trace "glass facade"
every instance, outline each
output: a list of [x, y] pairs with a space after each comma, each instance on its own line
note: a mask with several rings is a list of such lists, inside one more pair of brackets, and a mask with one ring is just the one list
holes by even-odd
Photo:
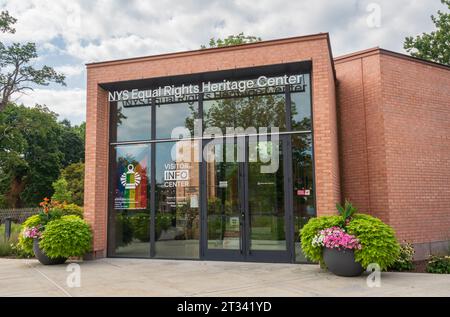
[[195, 142], [186, 141], [184, 142], [169, 142], [157, 143], [155, 151], [156, 156], [155, 161], [155, 188], [156, 194], [155, 209], [156, 213], [155, 220], [155, 256], [165, 258], [199, 258], [200, 225], [199, 202], [200, 191], [199, 184], [199, 164], [194, 162], [186, 162], [178, 160], [172, 158], [172, 153], [189, 147], [195, 151]]
[[310, 74], [295, 75], [303, 81], [293, 84], [280, 85], [263, 89], [245, 89], [224, 92], [191, 94], [188, 101], [175, 97], [159, 98], [151, 97], [140, 105], [121, 101], [111, 102], [110, 151], [110, 205], [108, 227], [108, 256], [129, 257], [280, 261], [305, 261], [301, 254], [298, 235], [301, 228], [315, 213], [312, 137]]
[[110, 212], [110, 225], [109, 229], [110, 237], [114, 242], [114, 249], [109, 252], [118, 256], [147, 257], [150, 255], [150, 210], [149, 194], [151, 190], [150, 186], [150, 147], [147, 145], [123, 145], [114, 147], [115, 157], [112, 166], [111, 179], [114, 179], [112, 197], [112, 209]]

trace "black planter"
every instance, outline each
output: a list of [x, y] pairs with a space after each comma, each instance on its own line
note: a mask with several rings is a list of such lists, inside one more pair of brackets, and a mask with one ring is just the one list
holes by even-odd
[[66, 262], [67, 258], [61, 258], [63, 257], [55, 258], [50, 258], [40, 249], [39, 245], [39, 241], [38, 239], [34, 239], [33, 244], [33, 250], [36, 257], [42, 265], [52, 265], [63, 264]]
[[354, 256], [354, 250], [343, 249], [341, 250], [337, 249], [323, 248], [323, 259], [325, 264], [330, 272], [334, 273], [335, 275], [348, 277], [357, 276], [361, 275], [364, 271], [364, 270], [360, 263], [356, 262]]

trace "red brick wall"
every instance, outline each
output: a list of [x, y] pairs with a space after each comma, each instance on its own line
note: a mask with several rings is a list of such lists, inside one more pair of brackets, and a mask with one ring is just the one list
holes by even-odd
[[384, 118], [385, 122], [387, 175], [388, 184], [390, 221], [402, 239], [418, 243], [434, 241], [450, 240], [450, 70], [410, 60], [401, 59], [391, 55], [381, 54], [381, 60]]
[[370, 213], [386, 221], [394, 227], [400, 240], [406, 240], [413, 243], [422, 243], [450, 240], [450, 69], [419, 61], [380, 50], [376, 49], [344, 58], [335, 59], [335, 64], [338, 83], [338, 101], [340, 158], [343, 196], [352, 200], [362, 211]]
[[335, 107], [335, 86], [327, 34], [263, 42], [241, 46], [163, 55], [136, 59], [88, 65], [87, 80], [87, 119], [85, 205], [86, 219], [92, 224], [94, 232], [94, 251], [100, 256], [104, 255], [106, 245], [108, 138], [108, 111], [107, 94], [97, 85], [104, 83], [220, 70], [310, 60], [313, 64], [313, 98], [315, 170], [318, 215], [335, 212], [334, 204], [340, 200], [340, 191], [337, 134]]
[[338, 83], [338, 107], [340, 135], [339, 139], [343, 197], [350, 200], [363, 212], [369, 212], [385, 221], [389, 221], [387, 193], [386, 167], [384, 158], [385, 148], [385, 141], [382, 105], [381, 79], [379, 55], [374, 54], [342, 61], [337, 60], [335, 64]]

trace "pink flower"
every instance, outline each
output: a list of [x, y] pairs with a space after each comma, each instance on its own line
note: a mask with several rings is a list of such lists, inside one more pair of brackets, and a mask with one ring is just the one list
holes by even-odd
[[320, 231], [313, 240], [313, 245], [327, 247], [325, 248], [348, 249], [356, 249], [360, 250], [362, 247], [359, 241], [356, 237], [345, 232], [342, 228], [338, 227], [330, 227], [332, 228], [327, 228]]
[[33, 239], [40, 238], [41, 234], [40, 229], [41, 226], [36, 227], [26, 228], [23, 233], [24, 238], [29, 238]]

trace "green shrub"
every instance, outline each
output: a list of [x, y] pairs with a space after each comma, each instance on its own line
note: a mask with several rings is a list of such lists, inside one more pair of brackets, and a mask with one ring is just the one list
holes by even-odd
[[150, 215], [146, 213], [138, 213], [130, 217], [130, 221], [133, 233], [134, 238], [136, 238], [143, 242], [148, 242], [150, 239]]
[[362, 246], [362, 250], [355, 250], [355, 260], [360, 263], [365, 268], [372, 263], [377, 263], [382, 270], [386, 270], [389, 266], [393, 264], [399, 255], [400, 247], [396, 239], [394, 230], [388, 225], [384, 223], [379, 219], [365, 214], [356, 214], [346, 227], [348, 232], [358, 238]]
[[[399, 245], [395, 238], [395, 234], [392, 228], [377, 218], [363, 214], [355, 214], [349, 220], [345, 228], [348, 233], [356, 236], [359, 240], [362, 246], [362, 250], [355, 250], [355, 260], [360, 263], [365, 268], [372, 263], [376, 263], [384, 270], [395, 262], [399, 253]], [[312, 245], [312, 241], [319, 231], [323, 229], [335, 226], [339, 226], [342, 222], [342, 216], [324, 216], [312, 219], [302, 228], [300, 236], [302, 248], [305, 255], [309, 260], [323, 264], [322, 253], [322, 247]]]
[[409, 243], [404, 243], [406, 244], [401, 244], [400, 247], [399, 254], [396, 260], [390, 267], [390, 269], [397, 271], [408, 271], [413, 269], [414, 267], [413, 262], [415, 251], [414, 252], [414, 247]]
[[312, 242], [314, 237], [317, 235], [320, 230], [334, 226], [338, 226], [341, 222], [342, 218], [339, 216], [321, 216], [323, 217], [311, 218], [308, 222], [300, 231], [300, 235], [301, 247], [304, 254], [310, 261], [317, 262], [323, 264], [322, 253], [322, 248], [319, 246], [313, 246]]
[[21, 253], [27, 256], [34, 256], [33, 247], [33, 239], [24, 237], [23, 233], [26, 228], [36, 227], [42, 224], [42, 219], [40, 214], [31, 216], [25, 220], [22, 224], [20, 233], [18, 238], [18, 242], [17, 246]]
[[52, 221], [47, 224], [40, 240], [40, 246], [48, 257], [52, 258], [78, 256], [82, 256], [91, 249], [92, 235], [89, 225], [77, 216], [72, 215], [68, 215]]
[[444, 274], [450, 274], [450, 256], [431, 256], [429, 260], [427, 265], [426, 270], [429, 273]]
[[54, 215], [53, 218], [57, 218], [56, 215], [58, 214], [60, 219], [61, 216], [70, 215], [74, 215], [79, 217], [83, 220], [83, 208], [75, 204], [63, 204], [59, 206], [54, 208], [49, 213]]

